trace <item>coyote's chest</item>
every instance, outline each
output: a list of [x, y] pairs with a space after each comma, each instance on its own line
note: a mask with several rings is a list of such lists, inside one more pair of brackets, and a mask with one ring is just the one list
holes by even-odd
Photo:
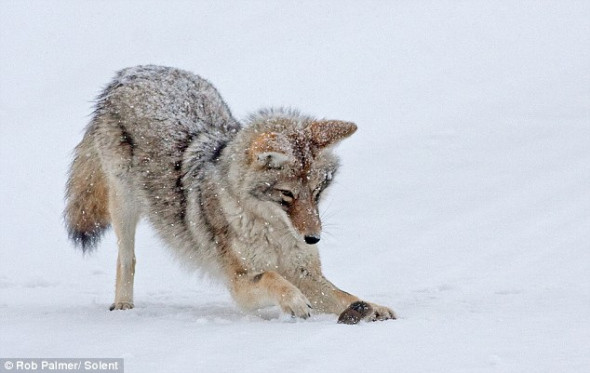
[[294, 239], [292, 234], [285, 228], [273, 225], [268, 222], [261, 219], [253, 219], [245, 214], [239, 218], [239, 220], [232, 246], [235, 252], [244, 266], [249, 269], [256, 272], [261, 271], [273, 270], [281, 272], [303, 265], [308, 262], [311, 254], [307, 248], [303, 247]]

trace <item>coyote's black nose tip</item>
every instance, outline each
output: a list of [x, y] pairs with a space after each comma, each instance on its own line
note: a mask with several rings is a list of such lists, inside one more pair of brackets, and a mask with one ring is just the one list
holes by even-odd
[[318, 235], [306, 235], [304, 238], [306, 243], [309, 244], [315, 244], [320, 241], [320, 236]]

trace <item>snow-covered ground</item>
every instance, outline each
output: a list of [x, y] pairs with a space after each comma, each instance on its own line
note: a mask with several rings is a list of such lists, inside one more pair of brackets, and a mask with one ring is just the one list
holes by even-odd
[[[65, 1], [1, 1], [0, 16], [0, 357], [123, 357], [127, 372], [555, 372], [588, 372], [590, 366], [590, 2], [328, 1], [105, 2]], [[315, 316], [310, 320], [293, 322], [272, 310], [257, 316], [240, 313], [222, 287], [180, 269], [147, 224], [140, 225], [137, 242], [136, 310], [108, 312], [113, 297], [116, 248], [111, 231], [94, 254], [85, 257], [67, 242], [61, 218], [64, 185], [71, 154], [89, 118], [93, 98], [119, 68], [146, 63], [170, 65], [197, 72], [215, 84], [239, 118], [263, 106], [292, 106], [317, 116], [356, 121], [360, 130], [337, 149], [343, 160], [342, 171], [322, 210], [326, 229], [320, 250], [327, 276], [343, 289], [396, 309], [400, 320], [351, 326], [337, 325], [335, 316]]]

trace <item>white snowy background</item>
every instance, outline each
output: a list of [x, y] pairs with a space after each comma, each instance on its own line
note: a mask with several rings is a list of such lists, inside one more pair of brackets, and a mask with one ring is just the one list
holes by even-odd
[[[0, 357], [123, 357], [127, 372], [590, 372], [590, 1], [210, 1], [155, 1], [0, 1], [0, 8]], [[320, 117], [356, 121], [360, 130], [338, 148], [344, 166], [323, 208], [325, 231], [320, 250], [327, 277], [344, 289], [397, 310], [400, 320], [351, 326], [337, 325], [335, 315], [294, 322], [271, 311], [260, 317], [240, 312], [223, 287], [181, 269], [147, 224], [140, 225], [137, 241], [136, 309], [124, 312], [108, 312], [114, 293], [116, 247], [114, 234], [109, 231], [96, 253], [84, 256], [68, 243], [62, 221], [64, 183], [72, 154], [92, 111], [93, 99], [119, 68], [148, 63], [175, 66], [197, 73], [214, 83], [239, 119], [264, 106], [291, 106]]]

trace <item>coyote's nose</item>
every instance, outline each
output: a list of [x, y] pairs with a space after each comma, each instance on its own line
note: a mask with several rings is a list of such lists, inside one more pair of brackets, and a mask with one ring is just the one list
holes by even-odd
[[320, 241], [320, 236], [318, 235], [306, 235], [304, 238], [305, 242], [308, 244], [315, 244]]

